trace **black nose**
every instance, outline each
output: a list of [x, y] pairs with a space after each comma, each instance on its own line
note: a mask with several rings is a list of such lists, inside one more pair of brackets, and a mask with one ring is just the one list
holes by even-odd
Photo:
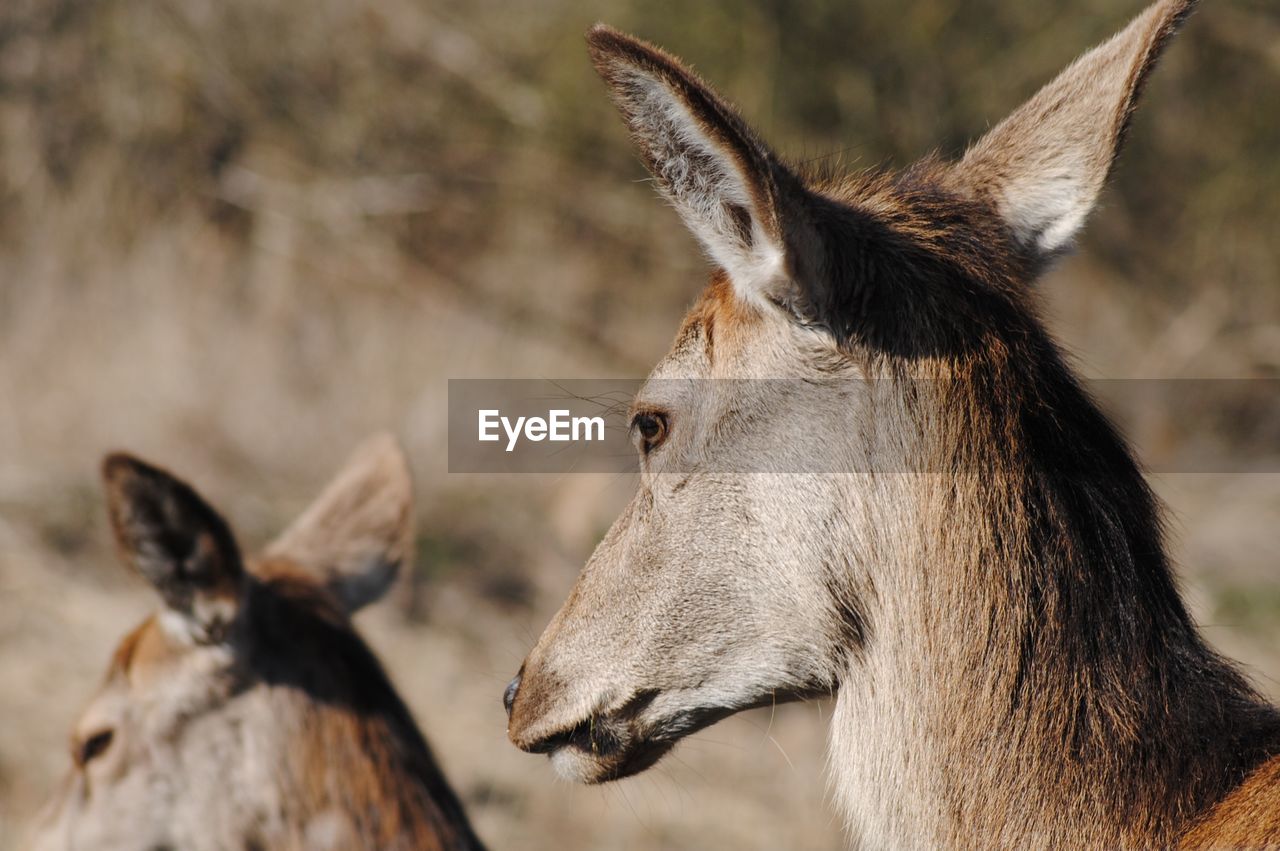
[[523, 669], [510, 681], [503, 694], [503, 702], [508, 718], [510, 718], [515, 698], [521, 683]]

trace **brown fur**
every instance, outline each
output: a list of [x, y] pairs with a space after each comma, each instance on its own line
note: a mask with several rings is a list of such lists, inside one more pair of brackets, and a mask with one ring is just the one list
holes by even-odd
[[244, 564], [229, 526], [194, 490], [165, 472], [125, 455], [112, 455], [105, 467], [112, 521], [122, 556], [158, 589], [166, 606], [121, 639], [104, 682], [72, 735], [73, 770], [62, 794], [52, 802], [34, 839], [35, 848], [121, 847], [474, 849], [482, 847], [425, 741], [379, 662], [352, 625], [350, 613], [384, 593], [410, 549], [412, 502], [404, 456], [389, 437], [367, 443], [313, 506], [261, 559]]
[[[349, 836], [364, 847], [430, 849], [478, 847], [479, 843], [410, 714], [383, 671], [380, 663], [354, 630], [341, 605], [304, 569], [288, 561], [268, 561], [255, 568], [261, 579], [249, 604], [254, 619], [249, 626], [251, 646], [263, 649], [249, 661], [253, 683], [245, 686], [269, 689], [280, 712], [289, 716], [293, 740], [285, 748], [297, 758], [277, 765], [278, 788], [290, 792], [293, 819], [302, 825], [323, 813], [347, 813]], [[280, 647], [297, 648], [282, 653]]]
[[1187, 849], [1280, 849], [1280, 820], [1275, 816], [1280, 807], [1280, 757], [1274, 757], [1261, 766], [1196, 824], [1181, 840], [1180, 847]]
[[[1039, 269], [1008, 236], [996, 209], [956, 188], [964, 179], [929, 161], [899, 176], [854, 177], [818, 189], [842, 202], [820, 226], [843, 245], [862, 238], [862, 278], [835, 278], [837, 292], [856, 295], [858, 302], [816, 306], [869, 373], [905, 382], [917, 391], [904, 412], [926, 437], [925, 470], [953, 473], [919, 478], [921, 515], [939, 524], [919, 531], [922, 563], [947, 566], [948, 579], [929, 585], [939, 596], [920, 605], [951, 614], [958, 629], [939, 631], [932, 644], [946, 659], [940, 716], [952, 719], [943, 747], [951, 752], [940, 782], [954, 788], [958, 845], [975, 836], [997, 836], [1028, 807], [1054, 813], [1066, 837], [1073, 824], [1115, 824], [1115, 832], [1098, 832], [1104, 843], [1133, 848], [1175, 843], [1180, 832], [1219, 800], [1224, 803], [1187, 838], [1197, 847], [1249, 847], [1274, 841], [1280, 830], [1280, 793], [1274, 756], [1280, 753], [1280, 720], [1232, 668], [1204, 645], [1180, 600], [1164, 554], [1159, 510], [1124, 442], [1075, 380], [1038, 318], [1031, 280]], [[1240, 781], [1268, 757], [1273, 761], [1242, 786]]]
[[811, 476], [775, 476], [759, 488], [706, 460], [763, 450], [755, 438], [788, 413], [778, 396], [669, 402], [672, 424], [664, 449], [642, 454], [638, 496], [606, 536], [512, 687], [510, 738], [524, 749], [545, 752], [566, 775], [595, 783], [647, 768], [681, 736], [778, 693], [800, 698], [838, 689], [831, 758], [837, 793], [858, 839], [870, 845], [941, 847], [1151, 847], [1268, 844], [1280, 833], [1280, 714], [1201, 639], [1181, 599], [1165, 553], [1160, 510], [1126, 444], [1077, 381], [1038, 316], [1032, 283], [1081, 227], [1110, 171], [1142, 86], [1194, 0], [1159, 0], [1114, 38], [1082, 58], [951, 165], [932, 157], [904, 171], [838, 177], [802, 173], [783, 164], [704, 83], [664, 52], [603, 27], [589, 33], [592, 55], [658, 184], [720, 267], [655, 374], [715, 378], [760, 374], [821, 385], [821, 377], [865, 385], [866, 407], [812, 419], [819, 452], [862, 454], [873, 463], [851, 483]]

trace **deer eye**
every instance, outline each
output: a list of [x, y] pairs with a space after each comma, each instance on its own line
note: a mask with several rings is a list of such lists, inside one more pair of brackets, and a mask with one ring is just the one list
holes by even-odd
[[639, 434], [642, 450], [647, 453], [658, 447], [666, 438], [668, 434], [668, 419], [664, 413], [642, 411], [634, 415], [632, 422], [632, 430]]
[[78, 744], [73, 755], [76, 765], [82, 768], [87, 766], [89, 762], [105, 753], [112, 743], [114, 732], [111, 728], [106, 728], [91, 735]]

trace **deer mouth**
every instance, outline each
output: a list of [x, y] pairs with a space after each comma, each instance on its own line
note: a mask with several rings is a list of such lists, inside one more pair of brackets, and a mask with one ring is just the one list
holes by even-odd
[[617, 709], [594, 714], [570, 727], [532, 742], [519, 743], [522, 749], [532, 753], [544, 753], [548, 755], [556, 772], [566, 779], [588, 784], [598, 784], [623, 779], [642, 772], [654, 765], [674, 747], [679, 740], [731, 714], [734, 710], [713, 708], [680, 711], [670, 715], [654, 717], [651, 708], [659, 692], [649, 691], [637, 694]]
[[554, 769], [563, 777], [585, 783], [596, 784], [619, 780], [642, 772], [658, 762], [675, 745], [674, 741], [658, 741], [639, 735], [627, 726], [607, 717], [599, 717], [582, 722], [556, 741], [549, 742], [548, 752]]

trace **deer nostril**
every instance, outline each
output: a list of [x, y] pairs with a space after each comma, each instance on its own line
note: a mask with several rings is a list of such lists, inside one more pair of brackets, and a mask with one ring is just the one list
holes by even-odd
[[510, 718], [515, 698], [521, 683], [523, 668], [510, 682], [507, 686], [503, 694], [503, 702], [508, 718]]
[[114, 734], [113, 729], [107, 728], [99, 731], [78, 742], [73, 745], [73, 760], [77, 766], [82, 768], [101, 755], [110, 747]]

